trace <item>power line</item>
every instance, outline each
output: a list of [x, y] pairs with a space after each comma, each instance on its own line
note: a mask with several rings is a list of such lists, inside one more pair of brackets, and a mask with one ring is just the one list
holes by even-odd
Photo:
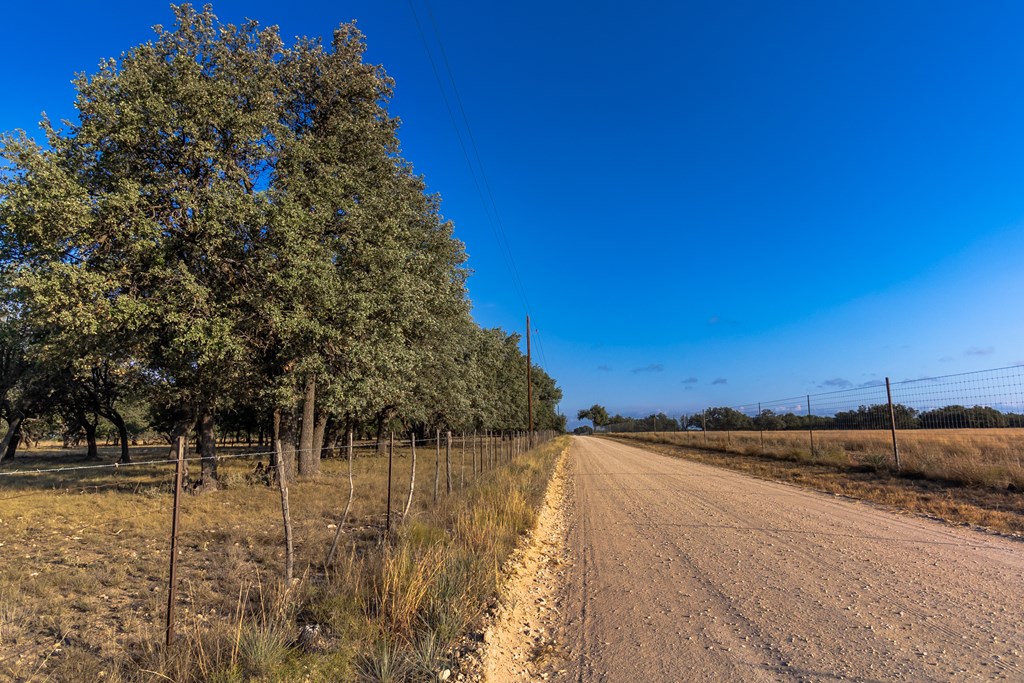
[[[476, 189], [497, 242], [500, 251], [511, 276], [513, 286], [527, 314], [531, 309], [522, 280], [516, 267], [513, 253], [509, 245], [495, 200], [466, 114], [436, 22], [427, 0], [424, 0], [435, 34], [441, 55], [462, 117], [463, 123], [477, 162], [477, 167], [474, 167], [462, 133], [447, 94], [435, 60], [412, 0], [407, 0], [442, 96]], [[479, 171], [480, 179], [476, 178]]]
[[509, 253], [511, 261], [513, 274], [521, 289], [527, 313], [532, 311], [526, 296], [526, 290], [515, 264], [510, 247], [497, 206], [473, 132], [461, 98], [436, 20], [431, 8], [429, 0], [424, 0], [424, 4], [427, 10], [443, 61], [470, 141], [481, 177], [496, 218], [498, 231], [505, 246]]

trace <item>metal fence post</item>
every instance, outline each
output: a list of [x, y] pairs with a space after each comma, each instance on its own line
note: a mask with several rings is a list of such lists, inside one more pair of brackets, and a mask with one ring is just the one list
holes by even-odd
[[758, 422], [760, 429], [760, 438], [761, 454], [764, 455], [764, 422], [762, 414], [761, 404], [759, 401], [758, 406]]
[[815, 457], [815, 451], [813, 435], [813, 417], [811, 411], [810, 396], [807, 394], [807, 402], [808, 424], [810, 440], [810, 453], [812, 458]]
[[892, 399], [890, 381], [886, 376], [885, 382], [890, 420], [892, 442], [894, 458], [897, 471], [901, 471], [901, 466], [896, 433], [896, 424], [894, 412], [894, 408]]
[[171, 646], [175, 641], [174, 622], [174, 612], [176, 593], [177, 535], [178, 530], [184, 461], [185, 443], [184, 436], [179, 436], [176, 441], [176, 453], [175, 486], [173, 500], [172, 527], [171, 533], [169, 581], [166, 620], [166, 645]]
[[391, 521], [392, 489], [393, 454], [394, 452], [394, 432], [392, 431], [390, 435], [388, 458], [387, 502], [386, 509], [385, 534], [390, 533]]

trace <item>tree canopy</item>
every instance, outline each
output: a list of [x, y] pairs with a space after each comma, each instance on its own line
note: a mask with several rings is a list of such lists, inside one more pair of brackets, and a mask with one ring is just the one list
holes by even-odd
[[[142, 400], [167, 431], [196, 429], [207, 482], [216, 482], [215, 430], [219, 419], [246, 414], [283, 438], [300, 473], [315, 474], [321, 446], [331, 426], [436, 425], [500, 429], [526, 428], [526, 366], [517, 335], [479, 328], [469, 316], [464, 249], [424, 182], [399, 154], [398, 123], [386, 109], [394, 84], [381, 67], [364, 62], [365, 40], [354, 24], [341, 24], [328, 44], [309, 38], [285, 46], [276, 28], [221, 24], [211, 10], [180, 5], [171, 28], [156, 27], [155, 38], [101, 64], [98, 73], [76, 77], [78, 120], [59, 127], [44, 119], [41, 144], [20, 131], [0, 137], [0, 283], [8, 297], [0, 329], [0, 403], [11, 439], [26, 418], [61, 410], [66, 423], [123, 422], [118, 406]], [[564, 427], [554, 410], [562, 392], [545, 372], [533, 369], [539, 429]]]

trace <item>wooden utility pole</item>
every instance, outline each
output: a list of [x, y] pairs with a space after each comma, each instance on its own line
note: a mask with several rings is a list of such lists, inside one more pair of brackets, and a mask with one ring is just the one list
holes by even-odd
[[532, 366], [531, 347], [530, 318], [527, 314], [526, 319], [527, 364], [527, 389], [528, 411], [529, 438], [531, 442], [534, 429], [534, 418], [532, 394]]

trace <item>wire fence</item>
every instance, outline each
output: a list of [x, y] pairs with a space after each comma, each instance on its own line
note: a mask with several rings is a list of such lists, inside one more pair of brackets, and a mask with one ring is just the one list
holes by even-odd
[[717, 420], [710, 428], [753, 428], [780, 429], [791, 428], [838, 429], [947, 429], [1024, 427], [1024, 365], [896, 382], [876, 381], [857, 387], [732, 407], [735, 411], [750, 419], [750, 423]]
[[679, 432], [673, 441], [730, 452], [776, 456], [877, 468], [887, 467], [932, 478], [1016, 489], [1024, 488], [1024, 365], [893, 382], [888, 378], [826, 392], [707, 409], [675, 419], [662, 416], [650, 427], [653, 417], [608, 425], [606, 432]]
[[[118, 447], [101, 449], [102, 462], [86, 462], [62, 449], [24, 452], [0, 473], [0, 605], [0, 680], [94, 680], [113, 660], [165, 661], [151, 651], [177, 630], [191, 644], [218, 637], [213, 625], [242, 619], [257, 594], [281, 583], [287, 557], [293, 555], [296, 578], [350, 571], [367, 549], [380, 548], [390, 528], [405, 528], [464, 504], [503, 472], [514, 471], [524, 454], [554, 437], [554, 432], [495, 432], [458, 433], [434, 432], [427, 437], [388, 438], [382, 453], [376, 441], [354, 442], [322, 460], [319, 477], [298, 480], [291, 471], [280, 487], [272, 449], [223, 448], [217, 457], [222, 491], [214, 495], [189, 495], [186, 487], [175, 495], [178, 458], [168, 456], [168, 446], [138, 448], [131, 464], [118, 464]], [[199, 454], [181, 458], [182, 465], [201, 462]], [[168, 567], [176, 565], [177, 581], [168, 578]]]

